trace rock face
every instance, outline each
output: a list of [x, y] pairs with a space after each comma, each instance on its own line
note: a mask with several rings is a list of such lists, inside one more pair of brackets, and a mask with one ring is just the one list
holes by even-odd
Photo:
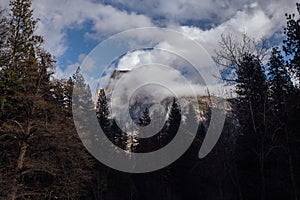
[[[163, 97], [154, 94], [158, 90], [155, 88], [151, 89], [147, 88], [148, 89], [140, 89], [130, 96], [129, 106], [128, 110], [131, 118], [137, 124], [142, 116], [143, 112], [146, 108], [149, 109], [149, 114], [151, 118], [153, 112], [160, 112], [167, 117], [168, 112], [172, 103], [173, 97]], [[218, 107], [217, 102], [222, 101], [218, 97], [210, 96], [198, 96], [196, 102], [194, 98], [185, 96], [186, 97], [179, 97], [178, 102], [181, 106], [182, 114], [185, 115], [189, 112], [189, 104], [192, 103], [197, 116], [199, 121], [205, 121], [205, 114], [209, 108], [214, 107]], [[104, 89], [108, 102], [112, 101], [111, 100], [112, 94], [115, 89], [116, 84], [123, 76], [132, 70], [114, 70], [110, 78], [106, 87], [98, 89], [98, 95], [102, 89], [103, 91]], [[230, 107], [226, 107], [225, 110], [230, 110]], [[182, 120], [185, 120], [184, 116]], [[226, 105], [229, 106], [229, 104]]]
[[115, 85], [118, 80], [125, 74], [131, 71], [129, 70], [114, 70], [105, 89], [105, 91], [107, 95], [107, 97], [110, 97], [113, 91]]

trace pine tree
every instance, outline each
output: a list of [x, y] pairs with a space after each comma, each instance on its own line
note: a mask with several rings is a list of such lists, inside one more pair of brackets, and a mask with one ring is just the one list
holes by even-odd
[[283, 49], [287, 56], [291, 56], [292, 58], [290, 59], [289, 66], [290, 70], [295, 73], [298, 80], [297, 79], [298, 83], [299, 86], [300, 76], [300, 26], [300, 17], [299, 19], [300, 13], [300, 5], [298, 2], [296, 5], [298, 13], [297, 14], [297, 19], [295, 14], [286, 14], [287, 26], [284, 30], [285, 30], [285, 34], [287, 38], [284, 40], [284, 44]]
[[255, 132], [258, 127], [263, 123], [262, 118], [265, 107], [265, 105], [267, 98], [267, 86], [266, 79], [262, 65], [259, 60], [259, 59], [252, 55], [245, 54], [241, 61], [239, 68], [237, 69], [236, 92], [237, 93], [239, 102], [238, 103], [240, 117], [239, 120], [246, 126], [250, 127]]
[[[31, 144], [31, 140], [37, 136], [37, 130], [42, 132], [47, 130], [47, 124], [46, 120], [49, 110], [44, 96], [49, 95], [50, 84], [49, 78], [51, 74], [49, 67], [53, 65], [52, 57], [39, 47], [43, 41], [41, 36], [36, 36], [34, 33], [37, 21], [32, 18], [31, 1], [20, 0], [10, 1], [11, 10], [9, 20], [7, 44], [7, 50], [10, 56], [2, 64], [2, 74], [4, 77], [4, 89], [3, 93], [6, 99], [2, 107], [3, 113], [2, 117], [3, 121], [1, 125], [3, 131], [0, 135], [10, 137], [16, 138], [17, 147], [14, 151], [19, 153], [15, 155], [15, 165], [11, 162], [6, 164], [12, 164], [15, 168], [11, 172], [11, 181], [6, 184], [10, 186], [9, 199], [15, 199], [20, 190], [18, 181], [20, 180], [21, 172], [25, 168], [26, 155]], [[13, 152], [14, 148], [10, 147]]]
[[297, 161], [293, 159], [293, 152], [296, 152], [294, 146], [299, 145], [297, 141], [299, 141], [300, 117], [300, 106], [299, 102], [300, 96], [300, 35], [300, 3], [297, 3], [296, 6], [297, 10], [297, 14], [290, 14], [286, 13], [286, 19], [287, 23], [284, 32], [287, 38], [282, 42], [284, 43], [283, 48], [284, 51], [287, 56], [288, 60], [287, 66], [292, 75], [294, 84], [294, 90], [288, 94], [285, 98], [282, 98], [283, 101], [281, 107], [279, 108], [282, 112], [278, 118], [276, 119], [280, 119], [280, 123], [278, 123], [278, 129], [281, 125], [281, 131], [285, 136], [285, 146], [287, 151], [289, 167], [290, 179], [291, 180], [294, 194], [293, 195], [295, 199], [299, 198], [300, 193], [297, 184], [299, 181], [296, 171], [298, 171]]
[[[249, 163], [248, 167], [259, 166], [259, 170], [251, 172], [253, 177], [257, 177], [260, 182], [260, 186], [257, 182], [245, 182], [247, 188], [247, 184], [255, 184], [259, 187], [254, 191], [259, 191], [261, 200], [265, 198], [265, 191], [266, 187], [265, 178], [265, 158], [268, 148], [267, 121], [268, 117], [267, 116], [268, 104], [267, 100], [268, 94], [266, 79], [263, 67], [261, 63], [257, 57], [250, 54], [245, 54], [241, 60], [239, 68], [237, 70], [236, 92], [238, 96], [237, 98], [235, 114], [239, 121], [241, 127], [240, 132], [241, 135], [238, 141], [239, 154], [241, 155], [239, 163], [243, 163], [250, 158], [245, 158], [246, 156], [255, 156], [252, 154], [248, 155], [249, 149], [253, 149], [257, 154], [255, 155], [258, 162]], [[250, 173], [245, 170], [247, 169], [241, 169], [242, 174]], [[248, 181], [253, 181], [254, 179]], [[256, 194], [259, 195], [259, 192]]]
[[11, 8], [10, 16], [8, 17], [7, 44], [4, 50], [5, 54], [10, 56], [6, 59], [1, 61], [1, 91], [6, 100], [1, 102], [0, 135], [0, 172], [1, 176], [0, 187], [0, 198], [11, 199], [19, 199], [64, 198], [71, 198], [76, 199], [80, 197], [83, 189], [82, 182], [89, 180], [88, 169], [90, 159], [80, 142], [74, 126], [71, 111], [70, 100], [72, 86], [62, 83], [56, 84], [50, 80], [53, 73], [54, 61], [51, 54], [42, 49], [43, 37], [35, 35], [37, 21], [32, 17], [31, 0], [12, 0], [10, 4]]
[[108, 104], [106, 96], [104, 89], [100, 89], [99, 91], [98, 98], [96, 105], [96, 114], [100, 124], [103, 128], [108, 129], [110, 127], [110, 123], [109, 118], [108, 120], [110, 114], [108, 106]]
[[180, 106], [179, 105], [176, 99], [177, 98], [173, 98], [172, 106], [171, 106], [169, 119], [168, 120], [170, 125], [175, 124], [175, 122], [178, 122], [181, 118]]
[[90, 140], [85, 142], [88, 143], [95, 141], [95, 137], [97, 136], [97, 130], [91, 130], [88, 124], [89, 124], [90, 120], [92, 120], [91, 118], [95, 116], [95, 111], [90, 88], [85, 82], [84, 77], [81, 73], [80, 71], [80, 67], [79, 66], [77, 70], [73, 76], [73, 80], [74, 86], [77, 89], [72, 91], [75, 92], [72, 97], [72, 103], [73, 113], [77, 115], [77, 118], [74, 118], [74, 122], [78, 124], [77, 127], [80, 127], [80, 134], [84, 134], [85, 139]]
[[172, 102], [172, 106], [171, 106], [169, 115], [167, 120], [166, 127], [166, 128], [162, 130], [162, 141], [164, 144], [164, 141], [170, 141], [169, 139], [174, 137], [177, 133], [179, 127], [181, 123], [181, 113], [180, 106], [177, 101], [175, 97], [174, 97]]
[[6, 80], [5, 74], [3, 70], [3, 66], [5, 65], [5, 60], [7, 60], [7, 53], [6, 49], [7, 45], [7, 39], [8, 25], [8, 21], [6, 17], [4, 15], [5, 11], [0, 9], [0, 93], [2, 94], [0, 98], [0, 117], [1, 117], [4, 105], [5, 99], [6, 99], [4, 93], [5, 95], [5, 84]]
[[1, 50], [0, 59], [0, 65], [2, 68], [3, 62], [5, 59], [5, 47], [7, 46], [8, 24], [8, 20], [6, 16], [5, 15], [5, 10], [2, 10], [0, 7], [0, 52]]
[[294, 176], [293, 165], [290, 145], [289, 142], [290, 140], [289, 131], [290, 133], [288, 121], [292, 106], [290, 104], [290, 97], [294, 95], [294, 87], [289, 74], [286, 66], [284, 62], [283, 57], [277, 47], [272, 49], [272, 54], [269, 61], [269, 73], [268, 71], [270, 90], [270, 105], [273, 112], [272, 115], [272, 122], [269, 131], [273, 133], [273, 137], [277, 144], [281, 144], [284, 149], [286, 153], [287, 157], [279, 157], [276, 159], [282, 159], [281, 163], [288, 161], [289, 169], [285, 171], [287, 171], [291, 179], [295, 197], [297, 195]]
[[142, 126], [146, 126], [150, 124], [151, 123], [151, 119], [149, 115], [149, 109], [146, 107], [142, 113], [142, 115], [139, 120], [138, 123], [138, 125]]
[[272, 53], [269, 62], [268, 76], [269, 82], [270, 97], [271, 102], [273, 105], [276, 113], [281, 113], [283, 112], [282, 108], [285, 103], [286, 105], [287, 95], [291, 93], [293, 89], [293, 84], [285, 64], [284, 61], [283, 57], [281, 53], [277, 47], [276, 47], [272, 49]]

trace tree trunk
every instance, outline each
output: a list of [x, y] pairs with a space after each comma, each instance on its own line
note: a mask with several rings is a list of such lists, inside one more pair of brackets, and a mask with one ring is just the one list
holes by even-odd
[[13, 200], [15, 200], [17, 196], [18, 188], [18, 180], [20, 173], [21, 169], [23, 168], [24, 160], [28, 147], [28, 145], [24, 140], [21, 145], [21, 147], [19, 153], [18, 160], [17, 158], [17, 163], [15, 171], [15, 176], [12, 182], [12, 189], [11, 194], [10, 194], [8, 199]]
[[261, 149], [262, 147], [261, 151], [260, 166], [261, 183], [261, 200], [264, 200], [265, 198], [265, 181], [264, 166], [264, 147], [263, 142], [262, 140]]
[[289, 168], [290, 176], [291, 180], [294, 193], [295, 200], [298, 200], [298, 195], [297, 188], [295, 183], [294, 172], [292, 159], [290, 147], [289, 140], [288, 132], [286, 126], [285, 128], [285, 132], [287, 147], [288, 158]]

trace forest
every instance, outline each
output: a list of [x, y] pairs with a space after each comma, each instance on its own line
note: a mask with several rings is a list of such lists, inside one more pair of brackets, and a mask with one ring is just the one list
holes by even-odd
[[[74, 85], [81, 85], [84, 89], [83, 94], [91, 102], [90, 89], [80, 72], [80, 67], [67, 79], [59, 79], [54, 76], [56, 64], [54, 56], [43, 48], [44, 37], [34, 34], [39, 22], [34, 18], [31, 0], [10, 0], [10, 10], [0, 10], [0, 199], [17, 200], [32, 199], [133, 200], [216, 200], [253, 200], [257, 199], [266, 200], [300, 199], [300, 31], [300, 3], [295, 5], [298, 13], [287, 13], [283, 18], [287, 21], [283, 31], [284, 37], [281, 46], [265, 45], [265, 41], [254, 41], [244, 33], [241, 40], [230, 34], [220, 36], [220, 49], [216, 50], [214, 59], [220, 70], [224, 82], [229, 85], [234, 85], [236, 95], [227, 99], [230, 107], [226, 114], [226, 121], [220, 138], [213, 150], [203, 159], [198, 159], [198, 152], [206, 133], [210, 118], [211, 106], [206, 97], [199, 97], [199, 102], [204, 118], [198, 122], [198, 129], [196, 137], [189, 149], [176, 161], [170, 165], [157, 171], [146, 173], [126, 173], [107, 167], [92, 156], [87, 150], [78, 136], [74, 123], [72, 109], [72, 94]], [[100, 90], [94, 111], [102, 128], [111, 142], [125, 150], [135, 152], [153, 151], [162, 147], [173, 139], [181, 119], [179, 100], [173, 98], [169, 107], [169, 116], [166, 123], [159, 133], [149, 139], [136, 140], [118, 128], [117, 124], [110, 115], [105, 90]], [[149, 111], [146, 107], [137, 122], [141, 126], [147, 126], [150, 122]], [[83, 102], [77, 108], [88, 107], [88, 103]], [[160, 120], [159, 113], [152, 119]], [[228, 76], [233, 72], [235, 76]]]

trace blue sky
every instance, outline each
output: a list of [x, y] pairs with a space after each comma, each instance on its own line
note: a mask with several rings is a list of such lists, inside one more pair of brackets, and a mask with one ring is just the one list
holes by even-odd
[[[33, 0], [34, 16], [40, 19], [37, 32], [45, 37], [45, 48], [53, 54], [54, 54], [57, 60], [57, 73], [59, 77], [67, 77], [71, 75], [81, 63], [86, 55], [103, 40], [116, 33], [133, 28], [154, 26], [172, 28], [199, 42], [212, 56], [217, 47], [221, 34], [230, 32], [237, 35], [242, 32], [245, 32], [256, 40], [262, 37], [271, 38], [276, 44], [282, 36], [283, 27], [286, 23], [284, 14], [287, 12], [295, 12], [295, 5], [296, 1], [292, 0], [249, 0], [218, 0], [220, 1], [209, 0], [109, 0]], [[0, 7], [7, 7], [9, 0], [1, 0]]]

